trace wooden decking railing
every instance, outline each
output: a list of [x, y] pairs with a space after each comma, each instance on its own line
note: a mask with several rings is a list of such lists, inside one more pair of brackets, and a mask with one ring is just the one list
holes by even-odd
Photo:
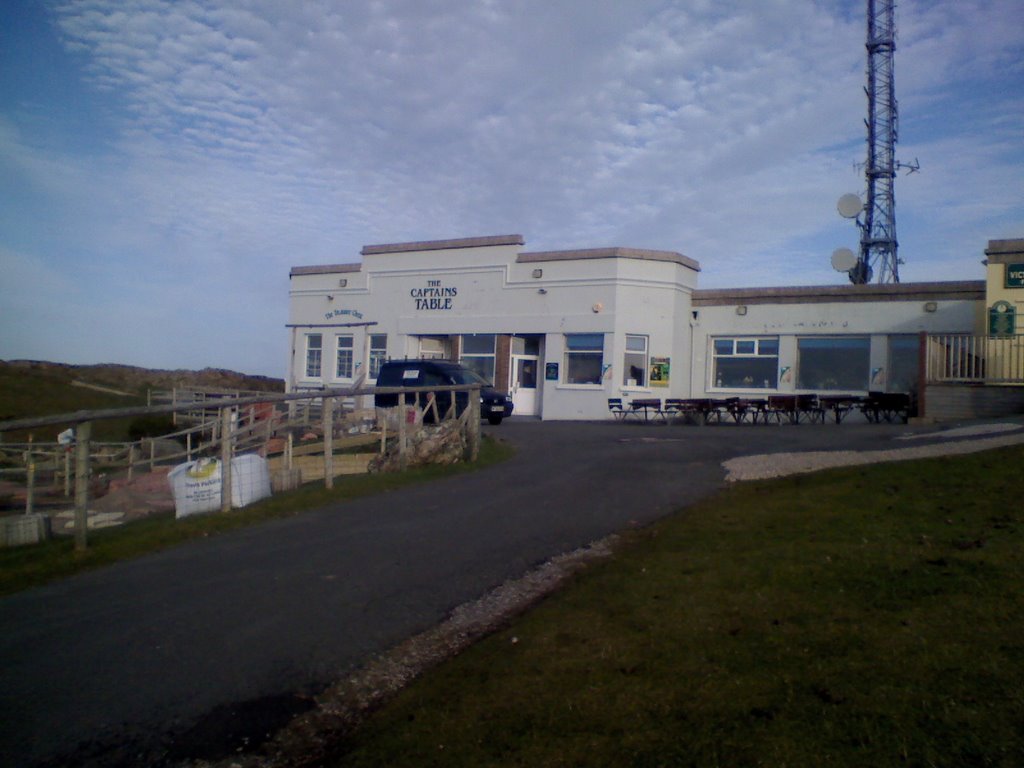
[[927, 335], [926, 354], [926, 374], [928, 383], [1024, 384], [1024, 335], [1001, 337], [980, 336], [964, 334]]

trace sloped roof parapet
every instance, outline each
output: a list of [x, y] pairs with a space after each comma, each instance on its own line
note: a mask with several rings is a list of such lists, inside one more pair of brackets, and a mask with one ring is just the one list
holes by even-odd
[[726, 289], [697, 289], [692, 296], [693, 306], [724, 306], [738, 304], [782, 304], [924, 300], [976, 300], [984, 298], [985, 281], [951, 281], [943, 282], [849, 285], [775, 287]]
[[301, 275], [310, 275], [340, 273], [352, 273], [361, 271], [361, 263], [348, 263], [346, 264], [324, 265], [298, 266], [293, 266], [290, 271], [290, 277]]
[[679, 264], [695, 271], [700, 271], [700, 266], [698, 262], [678, 252], [620, 247], [534, 252], [528, 252], [520, 253], [516, 262], [523, 263], [618, 258], [671, 262]]
[[361, 251], [361, 255], [369, 255], [423, 251], [514, 245], [521, 246], [525, 243], [523, 236], [518, 234], [476, 237], [442, 240], [370, 245], [365, 245]]
[[995, 264], [1003, 264], [1010, 263], [1015, 260], [1024, 258], [1024, 239], [1005, 239], [1001, 240], [989, 240], [985, 253], [988, 262]]

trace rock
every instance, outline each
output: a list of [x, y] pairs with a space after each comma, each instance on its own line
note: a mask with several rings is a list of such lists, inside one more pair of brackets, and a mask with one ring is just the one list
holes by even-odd
[[[460, 421], [449, 420], [436, 425], [421, 425], [408, 437], [407, 456], [407, 467], [435, 464], [447, 465], [462, 461], [466, 447], [466, 441]], [[369, 472], [381, 472], [400, 471], [400, 458], [398, 450], [398, 440], [390, 440], [386, 451], [370, 462]]]

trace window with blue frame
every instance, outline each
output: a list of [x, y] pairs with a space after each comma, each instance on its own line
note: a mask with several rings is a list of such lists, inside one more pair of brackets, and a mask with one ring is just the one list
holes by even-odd
[[594, 385], [600, 385], [603, 369], [603, 356], [604, 334], [596, 333], [585, 334], [565, 334], [564, 370], [564, 383], [569, 384]]

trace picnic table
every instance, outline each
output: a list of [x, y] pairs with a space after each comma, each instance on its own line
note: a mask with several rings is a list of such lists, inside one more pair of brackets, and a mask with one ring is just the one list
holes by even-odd
[[644, 421], [648, 421], [652, 413], [657, 418], [665, 419], [665, 414], [662, 409], [662, 401], [657, 398], [638, 398], [630, 401], [629, 406], [634, 413], [643, 413]]
[[840, 424], [848, 413], [861, 405], [864, 399], [854, 395], [842, 394], [840, 395], [824, 395], [819, 397], [819, 404], [823, 411], [832, 413], [835, 423]]

